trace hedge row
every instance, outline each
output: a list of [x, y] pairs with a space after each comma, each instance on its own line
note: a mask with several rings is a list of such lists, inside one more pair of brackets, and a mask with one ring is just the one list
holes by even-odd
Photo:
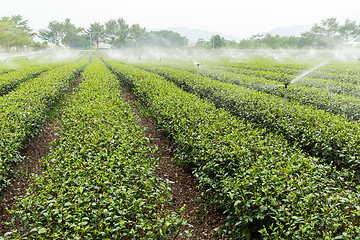
[[64, 110], [61, 117], [61, 130], [60, 139], [56, 141], [52, 148], [51, 154], [44, 160], [46, 171], [43, 175], [36, 178], [36, 183], [28, 197], [22, 200], [21, 205], [16, 213], [29, 231], [21, 238], [30, 239], [175, 239], [181, 226], [186, 222], [179, 217], [181, 209], [177, 212], [171, 212], [165, 208], [170, 198], [168, 184], [153, 176], [153, 170], [158, 162], [153, 157], [154, 150], [150, 146], [150, 141], [144, 134], [144, 128], [138, 125], [138, 120], [127, 103], [121, 100], [122, 96], [119, 92], [119, 83], [116, 77], [100, 62], [95, 60], [85, 70], [82, 74], [82, 82]]
[[[295, 77], [312, 68], [315, 63], [313, 65], [307, 64], [273, 64], [258, 62], [253, 63], [247, 63], [225, 64], [222, 66], [225, 68], [233, 71], [252, 70], [256, 73], [263, 73], [262, 77], [274, 80], [283, 81], [279, 76], [284, 76], [284, 78], [289, 78], [286, 80], [291, 80]], [[309, 73], [306, 77], [311, 78], [333, 80], [344, 83], [356, 84], [356, 85], [360, 84], [359, 70], [357, 64], [345, 64], [333, 62], [325, 65], [320, 68]], [[250, 71], [246, 71], [243, 73], [248, 73], [249, 75], [253, 75]], [[274, 73], [281, 73], [280, 75], [278, 74], [272, 75], [272, 71]]]
[[152, 68], [153, 71], [163, 76], [172, 81], [185, 90], [192, 92], [215, 103], [217, 107], [225, 108], [235, 115], [256, 124], [261, 128], [265, 128], [282, 135], [291, 143], [312, 156], [320, 158], [327, 162], [335, 165], [339, 168], [344, 167], [356, 171], [360, 173], [360, 124], [349, 121], [345, 118], [293, 102], [287, 104], [287, 108], [284, 112], [283, 99], [264, 93], [227, 83], [218, 82], [208, 78], [202, 77], [196, 80], [196, 75], [182, 70], [167, 68]]
[[17, 87], [20, 84], [32, 78], [34, 78], [38, 76], [42, 73], [52, 68], [57, 67], [55, 66], [57, 65], [54, 64], [50, 65], [46, 65], [40, 66], [30, 67], [4, 74], [0, 76], [0, 96], [6, 94], [10, 91]]
[[[339, 94], [347, 91], [348, 90], [354, 94], [350, 87], [346, 89], [341, 89], [333, 90], [339, 93], [335, 93], [319, 88], [302, 86], [295, 84], [290, 84], [288, 88], [288, 92], [287, 96], [289, 101], [296, 101], [304, 105], [310, 105], [325, 111], [340, 115], [345, 115], [349, 120], [360, 121], [360, 98], [345, 94]], [[284, 84], [277, 81], [265, 79], [265, 78], [253, 76], [248, 76], [243, 74], [233, 73], [221, 70], [208, 69], [202, 68], [200, 71], [201, 75], [215, 79], [219, 81], [226, 82], [242, 86], [262, 92], [271, 94], [280, 97], [284, 97]], [[181, 67], [179, 68], [195, 73], [195, 67]]]
[[[341, 94], [345, 94], [350, 95], [356, 97], [360, 97], [360, 82], [359, 77], [355, 75], [358, 78], [351, 81], [345, 81], [343, 80], [349, 73], [340, 72], [336, 73], [319, 69], [310, 73], [303, 77], [295, 83], [298, 85], [309, 88], [318, 88], [325, 91], [332, 93]], [[262, 70], [262, 68], [256, 69], [256, 67], [249, 69], [241, 67], [234, 67], [230, 68], [225, 66], [224, 70], [234, 73], [239, 74], [243, 74], [252, 77], [256, 77], [263, 78], [280, 82], [284, 83], [286, 82], [290, 82], [303, 73], [307, 70], [299, 71], [297, 73], [291, 74], [282, 72], [281, 66], [276, 66], [272, 71]]]
[[38, 125], [43, 122], [46, 117], [46, 113], [50, 111], [53, 105], [60, 99], [82, 69], [83, 64], [70, 64], [50, 70], [38, 77], [30, 80], [20, 85], [17, 90], [0, 97], [0, 193], [7, 184], [7, 177], [9, 170], [10, 163], [17, 160], [21, 160], [19, 152], [29, 138], [36, 133]]
[[228, 228], [224, 233], [229, 234], [233, 238], [244, 238], [242, 237], [277, 239], [315, 239], [354, 238], [360, 235], [360, 197], [358, 185], [351, 181], [351, 174], [346, 171], [339, 172], [325, 164], [319, 164], [316, 159], [302, 155], [297, 149], [288, 146], [285, 140], [280, 137], [255, 128], [222, 109], [218, 109], [214, 105], [195, 96], [181, 90], [174, 84], [155, 74], [114, 62], [110, 62], [111, 69], [116, 72], [121, 80], [132, 86], [133, 90], [158, 120], [158, 124], [172, 137], [177, 145], [177, 158], [182, 164], [193, 166], [193, 171], [202, 186], [209, 188], [211, 193], [209, 200], [212, 205], [224, 210], [227, 215]]
[[0, 66], [0, 75], [8, 73], [14, 71], [14, 69], [6, 68], [1, 68]]

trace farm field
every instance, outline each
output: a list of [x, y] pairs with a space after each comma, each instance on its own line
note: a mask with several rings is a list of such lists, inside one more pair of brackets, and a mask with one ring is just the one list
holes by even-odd
[[[78, 51], [63, 58], [40, 54], [31, 58], [19, 57], [0, 67], [0, 156], [1, 226], [1, 234], [7, 239], [359, 239], [360, 232], [360, 63], [356, 60], [339, 61], [322, 57], [309, 61], [303, 58], [286, 58], [279, 60], [257, 56], [242, 58], [216, 57], [209, 51], [209, 58], [194, 53], [189, 56], [152, 55], [148, 57], [135, 52]], [[36, 160], [36, 171], [24, 170], [28, 159], [24, 152], [49, 121], [54, 132], [48, 150]], [[164, 138], [171, 142], [169, 160], [157, 152], [163, 143], [157, 137], [147, 134], [150, 130], [162, 133]], [[193, 181], [189, 186], [187, 181], [177, 180], [178, 173], [163, 172], [171, 166], [184, 170]], [[189, 193], [187, 202], [179, 199], [185, 189], [197, 189], [198, 193]], [[18, 195], [14, 194], [17, 181], [27, 179]], [[154, 127], [144, 125], [144, 116], [152, 119]]]

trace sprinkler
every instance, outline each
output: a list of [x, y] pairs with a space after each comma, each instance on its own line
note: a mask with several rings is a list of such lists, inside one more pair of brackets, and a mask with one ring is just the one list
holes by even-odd
[[198, 81], [199, 70], [200, 64], [198, 63], [196, 63], [197, 67], [197, 70], [196, 81]]
[[286, 111], [287, 97], [288, 85], [290, 84], [287, 80], [285, 83], [285, 87], [284, 102], [284, 111]]
[[5, 69], [6, 65], [7, 60], [5, 58], [4, 63], [4, 67]]

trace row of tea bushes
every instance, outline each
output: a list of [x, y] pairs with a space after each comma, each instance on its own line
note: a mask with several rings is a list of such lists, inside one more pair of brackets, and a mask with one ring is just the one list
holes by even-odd
[[[328, 87], [323, 86], [318, 88], [313, 86], [311, 87], [302, 86], [297, 84], [289, 84], [287, 96], [289, 101], [296, 101], [304, 105], [310, 105], [325, 111], [340, 115], [344, 115], [350, 119], [356, 121], [360, 121], [360, 98], [356, 92], [356, 88], [352, 89], [351, 86], [348, 86], [341, 88], [341, 84], [336, 85], [334, 82], [332, 92], [328, 91]], [[249, 76], [244, 74], [240, 74], [221, 70], [207, 69], [203, 68], [200, 72], [203, 76], [209, 77], [217, 80], [243, 86], [255, 90], [271, 94], [276, 96], [283, 97], [284, 95], [284, 84], [278, 81], [271, 80], [253, 75]], [[194, 67], [179, 67], [185, 70], [188, 70], [194, 73], [196, 71]]]
[[0, 97], [0, 191], [3, 190], [7, 183], [7, 176], [9, 172], [9, 167], [12, 162], [21, 159], [19, 155], [20, 150], [29, 138], [35, 134], [39, 125], [43, 122], [47, 114], [53, 106], [63, 95], [70, 87], [75, 78], [78, 76], [84, 65], [82, 64], [70, 64], [50, 70], [36, 78], [31, 79], [21, 85], [14, 91]]
[[0, 68], [0, 75], [8, 73], [15, 70], [12, 70], [14, 69], [9, 68]]
[[228, 227], [225, 233], [239, 239], [245, 236], [256, 239], [261, 237], [271, 239], [332, 239], [344, 237], [353, 238], [360, 235], [360, 197], [358, 185], [350, 180], [352, 174], [346, 171], [339, 172], [325, 164], [319, 164], [316, 159], [305, 156], [294, 148], [288, 146], [285, 140], [280, 137], [255, 128], [222, 109], [218, 109], [212, 104], [192, 94], [182, 91], [174, 84], [155, 74], [129, 66], [114, 62], [107, 62], [120, 79], [129, 85], [157, 120], [159, 125], [173, 138], [177, 146], [177, 159], [182, 165], [193, 166], [193, 172], [202, 186], [209, 189], [209, 200], [212, 206], [222, 209], [227, 216]]
[[[360, 97], [360, 81], [357, 75], [357, 82], [349, 82], [342, 79], [346, 77], [343, 73], [327, 73], [323, 72], [319, 73], [315, 69], [315, 71], [308, 74], [297, 81], [296, 84], [305, 87], [314, 88], [318, 88], [324, 91], [331, 92], [329, 93], [345, 94], [357, 97]], [[280, 82], [284, 83], [286, 82], [290, 82], [302, 74], [305, 70], [296, 74], [289, 74], [283, 73], [279, 71], [272, 71], [252, 70], [240, 68], [224, 68], [228, 71], [238, 74], [242, 74], [247, 75], [251, 77], [256, 77], [263, 78]], [[331, 78], [324, 76], [332, 74]], [[319, 78], [323, 76], [325, 78]]]
[[[231, 71], [240, 73], [241, 72], [248, 75], [257, 75], [266, 78], [274, 80], [282, 81], [286, 80], [290, 81], [299, 75], [307, 71], [318, 64], [314, 63], [312, 65], [308, 64], [304, 65], [305, 64], [266, 64], [259, 62], [254, 63], [247, 63], [225, 64], [224, 63], [223, 68]], [[353, 64], [345, 64], [334, 62], [330, 63], [322, 62], [326, 64], [315, 70], [307, 74], [306, 77], [311, 78], [319, 79], [334, 80], [341, 83], [348, 83], [358, 85], [360, 84], [359, 65]], [[281, 76], [283, 78], [278, 78]]]
[[187, 91], [192, 92], [215, 103], [216, 107], [221, 107], [229, 110], [232, 114], [254, 123], [260, 127], [265, 128], [284, 136], [288, 141], [312, 156], [320, 158], [341, 168], [342, 167], [350, 168], [355, 171], [359, 172], [360, 162], [360, 124], [348, 121], [347, 119], [342, 117], [293, 102], [287, 104], [287, 110], [284, 112], [283, 99], [243, 87], [221, 82], [215, 81], [209, 78], [203, 77], [196, 79], [196, 75], [185, 71], [169, 68], [151, 68], [143, 66], [145, 68], [153, 71], [163, 76], [172, 81], [180, 87]]
[[179, 217], [181, 209], [177, 212], [171, 212], [165, 208], [170, 199], [168, 184], [154, 177], [152, 173], [158, 162], [153, 157], [154, 149], [150, 147], [150, 141], [144, 134], [144, 128], [138, 125], [138, 121], [129, 104], [123, 101], [119, 89], [119, 80], [97, 59], [83, 71], [81, 83], [63, 111], [60, 120], [61, 130], [60, 139], [54, 143], [50, 154], [44, 161], [47, 170], [43, 175], [36, 178], [36, 183], [31, 192], [22, 202], [16, 214], [21, 219], [26, 228], [31, 231], [21, 238], [30, 239], [175, 239], [181, 227], [186, 222]]
[[32, 78], [34, 78], [38, 76], [42, 73], [50, 69], [55, 67], [57, 65], [53, 64], [55, 65], [46, 65], [40, 66], [30, 67], [15, 71], [10, 72], [6, 74], [1, 75], [0, 78], [0, 96], [6, 94], [10, 91], [17, 87], [20, 84]]

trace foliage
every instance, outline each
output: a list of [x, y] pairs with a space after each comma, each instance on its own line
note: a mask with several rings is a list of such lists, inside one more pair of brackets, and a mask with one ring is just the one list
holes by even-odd
[[212, 45], [212, 48], [220, 48], [224, 46], [225, 46], [225, 42], [226, 42], [224, 38], [219, 35], [215, 35], [211, 37], [210, 41]]
[[263, 41], [264, 39], [264, 42], [272, 48], [275, 49], [277, 47], [278, 43], [280, 37], [278, 35], [276, 36], [272, 36], [272, 34], [269, 34], [269, 33], [265, 35]]
[[16, 15], [9, 17], [5, 16], [0, 19], [0, 47], [8, 50], [13, 47], [17, 48], [18, 50], [23, 48], [23, 47], [32, 45], [34, 43], [33, 40], [31, 30], [28, 25], [28, 21], [23, 19], [21, 15]]
[[181, 164], [193, 167], [193, 171], [202, 186], [207, 188], [212, 206], [222, 209], [227, 214], [228, 232], [235, 239], [249, 237], [257, 239], [262, 237], [266, 239], [351, 239], [359, 236], [360, 207], [359, 203], [360, 197], [358, 184], [352, 181], [352, 174], [346, 170], [338, 171], [325, 164], [319, 164], [316, 159], [305, 156], [287, 144], [281, 136], [267, 133], [233, 116], [225, 110], [218, 109], [212, 104], [184, 91], [157, 75], [121, 64], [111, 62], [110, 66], [118, 75], [120, 79], [130, 85], [139, 98], [143, 101], [158, 121], [159, 125], [173, 138], [177, 146], [177, 158]]
[[129, 25], [127, 24], [123, 18], [121, 18], [117, 20], [119, 26], [119, 30], [117, 35], [121, 45], [120, 44], [121, 48], [123, 48], [125, 40], [127, 39], [130, 33]]
[[167, 47], [182, 47], [188, 44], [188, 40], [187, 38], [182, 36], [178, 33], [171, 31], [163, 30], [161, 31], [152, 31], [145, 34], [139, 41], [139, 45], [142, 46], [146, 46]]
[[111, 42], [113, 46], [115, 45], [115, 41], [118, 40], [120, 43], [121, 48], [123, 48], [125, 40], [128, 38], [129, 34], [129, 27], [128, 25], [123, 18], [120, 18], [116, 20], [112, 19], [105, 23], [105, 33], [107, 37], [111, 39]]
[[[343, 167], [350, 168], [355, 171], [359, 172], [360, 160], [360, 124], [350, 122], [343, 118], [323, 111], [317, 110], [309, 106], [303, 106], [296, 102], [291, 102], [284, 112], [283, 99], [239, 86], [235, 86], [231, 84], [218, 82], [208, 78], [202, 77], [197, 80], [196, 75], [191, 73], [180, 70], [167, 68], [153, 68], [153, 71], [160, 74], [176, 84], [183, 89], [194, 93], [215, 103], [216, 106], [225, 108], [235, 115], [254, 123], [263, 128], [269, 129], [280, 135], [283, 135], [288, 141], [312, 156], [321, 158], [327, 162], [336, 166], [340, 169]], [[216, 76], [224, 81], [227, 75], [222, 76], [221, 72]], [[226, 82], [234, 81], [230, 76]]]
[[153, 176], [153, 170], [156, 166], [156, 160], [151, 156], [156, 149], [150, 148], [150, 140], [144, 134], [144, 129], [138, 125], [138, 120], [132, 111], [130, 105], [122, 100], [123, 96], [118, 91], [119, 83], [115, 76], [111, 74], [101, 62], [95, 59], [85, 70], [82, 75], [82, 82], [64, 110], [61, 119], [61, 132], [60, 139], [55, 142], [50, 155], [45, 159], [46, 173], [38, 177], [29, 195], [23, 199], [16, 214], [26, 226], [27, 234], [21, 239], [175, 239], [179, 233], [179, 229], [187, 223], [179, 217], [183, 208], [174, 213], [165, 209], [170, 197], [168, 184]]
[[140, 27], [140, 25], [138, 24], [133, 24], [130, 28], [129, 30], [130, 36], [135, 42], [135, 46], [138, 46], [139, 37], [140, 38], [144, 36], [146, 32], [145, 28]]
[[360, 26], [356, 24], [356, 21], [351, 21], [348, 19], [346, 19], [344, 24], [340, 26], [339, 27], [339, 31], [338, 29], [340, 36], [345, 40], [346, 44], [349, 40], [353, 40], [360, 36]]
[[2, 191], [7, 184], [7, 176], [9, 173], [9, 167], [12, 162], [21, 160], [20, 153], [20, 149], [25, 145], [27, 140], [37, 132], [37, 128], [46, 118], [46, 114], [50, 111], [52, 107], [61, 97], [70, 86], [81, 69], [83, 64], [78, 63], [76, 64], [70, 64], [50, 70], [35, 78], [29, 80], [23, 83], [14, 91], [0, 97], [0, 182], [0, 191]]
[[86, 31], [86, 32], [90, 37], [93, 40], [91, 41], [95, 41], [97, 49], [98, 47], [99, 49], [99, 43], [105, 36], [105, 32], [104, 25], [98, 22], [94, 22], [96, 23], [91, 24], [89, 28]]
[[56, 66], [48, 65], [47, 65], [45, 66], [40, 66], [30, 67], [15, 71], [10, 72], [6, 74], [0, 76], [0, 96], [6, 94], [10, 91], [17, 87], [20, 84], [26, 81], [39, 75], [43, 72]]
[[[352, 88], [352, 84], [336, 83], [340, 81], [347, 81], [337, 74], [337, 81], [329, 82], [316, 79], [310, 80], [306, 78], [301, 80], [304, 84], [298, 84], [290, 85], [288, 92], [288, 99], [292, 101], [297, 101], [302, 104], [307, 105], [311, 105], [319, 109], [339, 115], [345, 115], [349, 120], [358, 121], [360, 120], [360, 115], [358, 111], [360, 103], [359, 93], [356, 92], [357, 87]], [[219, 80], [225, 78], [231, 81], [232, 83], [245, 86], [263, 92], [282, 97], [284, 94], [281, 88], [286, 81], [290, 81], [295, 79], [295, 76], [284, 73], [251, 70], [236, 67], [230, 68], [226, 68], [219, 76], [215, 70], [214, 76]], [[355, 82], [358, 77], [356, 76], [352, 76]], [[208, 73], [212, 71], [204, 71]]]
[[73, 24], [72, 24], [70, 19], [68, 18], [63, 22], [53, 21], [49, 22], [47, 29], [40, 29], [38, 35], [43, 40], [51, 43], [58, 46], [63, 45], [67, 47], [73, 46], [77, 41], [79, 37], [79, 34], [83, 32], [83, 29], [77, 27]]

